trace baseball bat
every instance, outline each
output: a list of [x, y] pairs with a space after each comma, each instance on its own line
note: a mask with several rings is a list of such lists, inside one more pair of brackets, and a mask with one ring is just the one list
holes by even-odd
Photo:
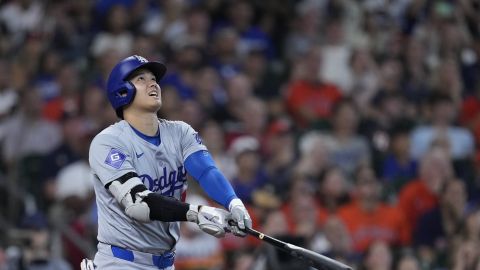
[[290, 254], [290, 255], [306, 262], [311, 266], [316, 268], [319, 270], [352, 270], [352, 268], [340, 262], [307, 249], [288, 243], [282, 241], [270, 236], [264, 234], [254, 229], [247, 227], [244, 232], [270, 244]]

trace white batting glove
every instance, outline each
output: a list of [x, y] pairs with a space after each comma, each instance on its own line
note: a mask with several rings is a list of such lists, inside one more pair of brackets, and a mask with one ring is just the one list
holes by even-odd
[[252, 221], [249, 215], [247, 210], [244, 205], [240, 199], [236, 198], [231, 201], [229, 205], [229, 209], [231, 214], [231, 218], [232, 224], [229, 223], [228, 229], [236, 236], [244, 237], [247, 235], [244, 231], [246, 227], [252, 228]]
[[197, 223], [200, 229], [205, 232], [218, 238], [221, 238], [225, 236], [226, 230], [228, 227], [227, 222], [230, 218], [230, 214], [228, 211], [214, 207], [193, 205], [191, 204], [189, 209], [187, 212], [187, 219], [188, 221]]
[[82, 270], [95, 270], [95, 266], [92, 260], [86, 258], [84, 259], [83, 259], [80, 265], [81, 269]]

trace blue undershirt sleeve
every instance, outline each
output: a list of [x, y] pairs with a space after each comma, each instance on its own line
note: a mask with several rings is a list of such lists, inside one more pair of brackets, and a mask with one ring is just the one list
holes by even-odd
[[227, 210], [231, 201], [237, 197], [230, 183], [215, 165], [214, 161], [209, 152], [204, 150], [202, 150], [194, 153], [187, 157], [185, 161], [185, 167], [188, 173], [197, 181], [198, 181], [203, 190], [207, 193], [209, 197], [225, 207]]

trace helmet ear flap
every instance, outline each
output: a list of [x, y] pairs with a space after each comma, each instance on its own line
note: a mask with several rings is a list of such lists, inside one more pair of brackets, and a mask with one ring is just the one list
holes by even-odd
[[127, 82], [122, 83], [115, 92], [115, 97], [119, 100], [122, 105], [122, 106], [127, 105], [131, 102], [133, 101], [133, 96], [135, 92], [136, 89], [134, 85], [129, 81], [125, 81]]
[[123, 119], [123, 107], [126, 106], [132, 102], [134, 98], [136, 93], [136, 89], [134, 85], [129, 81], [127, 81], [123, 83], [117, 88], [117, 90], [112, 93], [113, 95], [110, 99], [115, 100], [115, 104], [117, 104], [118, 105], [114, 108], [118, 117], [122, 119]]

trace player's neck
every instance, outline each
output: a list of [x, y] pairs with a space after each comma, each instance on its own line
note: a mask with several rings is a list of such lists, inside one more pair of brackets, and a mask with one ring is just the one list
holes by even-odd
[[158, 119], [156, 115], [151, 113], [145, 114], [124, 114], [124, 119], [133, 127], [140, 132], [148, 136], [153, 136], [157, 134], [158, 128]]

